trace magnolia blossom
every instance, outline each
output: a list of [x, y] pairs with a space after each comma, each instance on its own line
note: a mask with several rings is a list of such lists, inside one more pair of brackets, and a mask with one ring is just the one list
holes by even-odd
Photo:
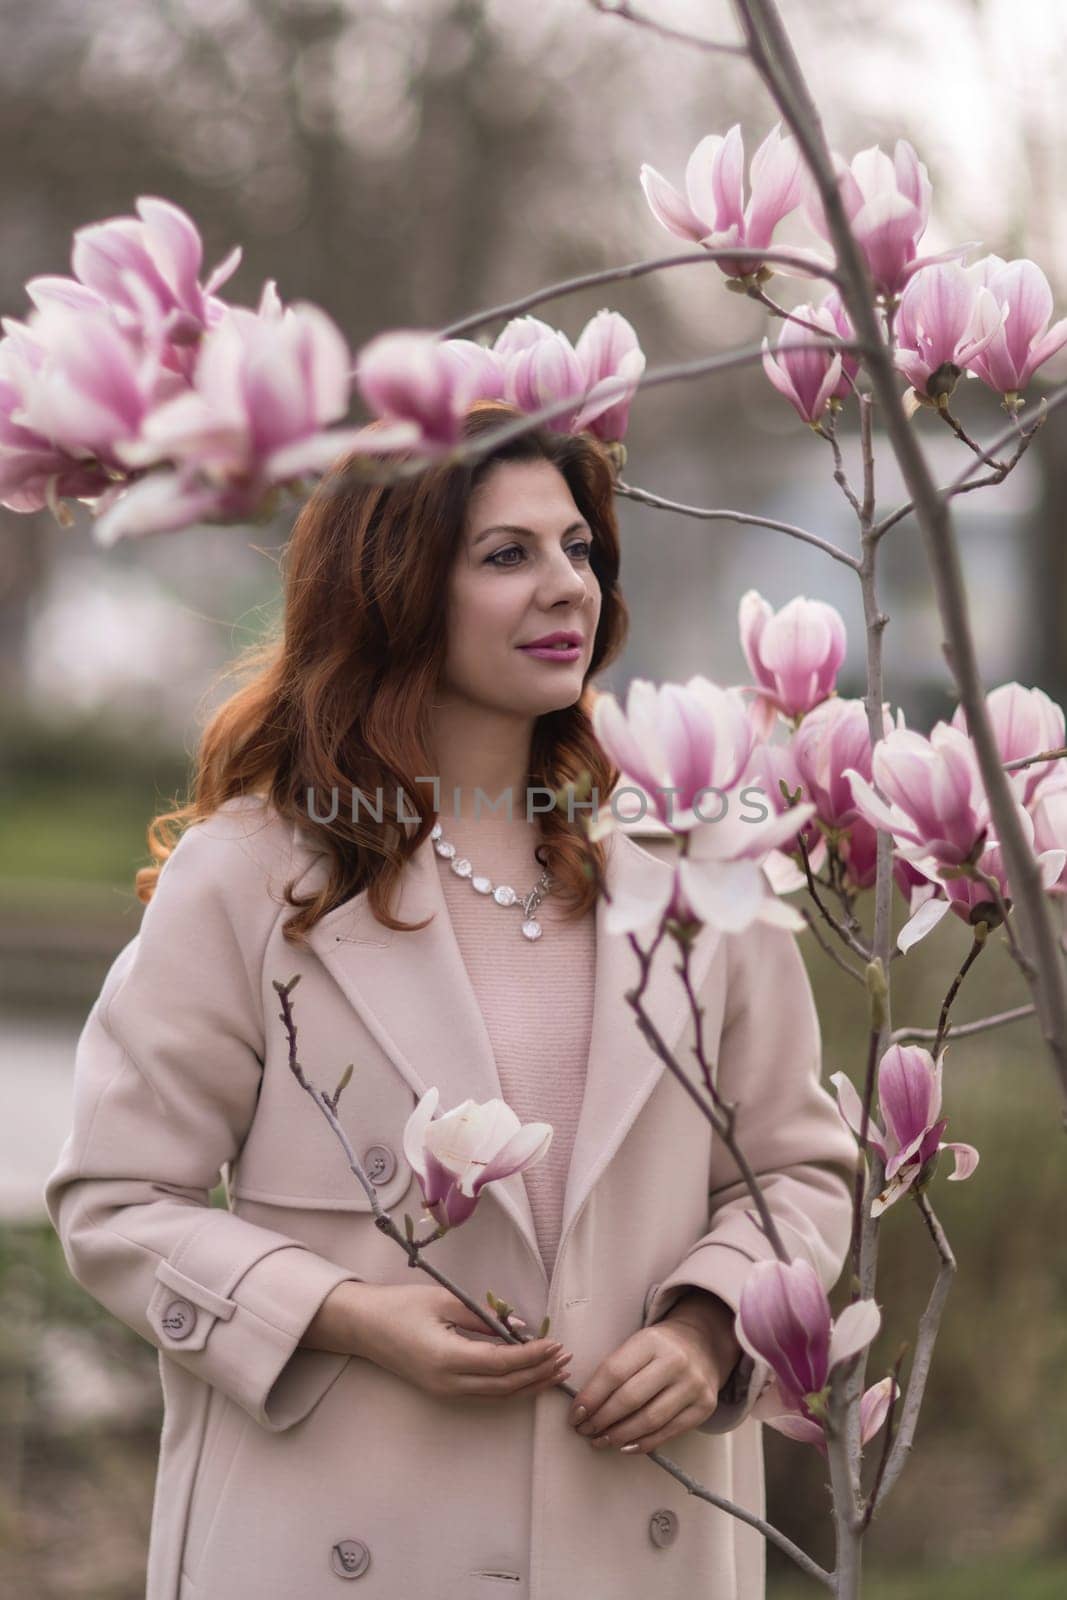
[[902, 294], [896, 323], [898, 346], [895, 363], [918, 394], [934, 401], [951, 396], [964, 369], [992, 342], [1008, 314], [1006, 305], [998, 307], [988, 291], [973, 275], [973, 269], [963, 269], [956, 260], [929, 266], [911, 278]]
[[115, 498], [95, 523], [99, 542], [180, 525], [191, 516], [232, 518], [256, 513], [268, 488], [326, 470], [344, 450], [385, 448], [390, 441], [379, 432], [349, 428], [327, 429], [323, 426], [342, 417], [348, 409], [350, 357], [344, 338], [326, 314], [311, 304], [296, 304], [283, 310], [272, 283], [265, 287], [257, 313], [235, 306], [201, 340], [192, 387], [146, 417], [137, 440], [118, 448], [121, 459], [132, 469], [169, 463], [174, 469], [143, 480]]
[[[372, 338], [358, 353], [354, 381], [365, 403], [378, 417], [411, 424], [413, 441], [421, 448], [450, 447], [461, 438], [463, 416], [471, 403], [485, 394], [486, 387], [498, 389], [494, 398], [503, 398], [503, 375], [496, 357], [486, 351], [484, 360], [475, 356], [471, 341], [443, 341], [436, 335], [425, 331], [400, 329], [385, 332]], [[448, 346], [461, 344], [461, 349], [450, 350]]]
[[[938, 721], [929, 737], [898, 727], [875, 745], [871, 775], [889, 801], [882, 800], [864, 775], [854, 768], [844, 769], [860, 814], [874, 827], [888, 830], [894, 836], [895, 854], [930, 880], [930, 889], [911, 889], [909, 919], [896, 938], [902, 952], [924, 938], [949, 910], [972, 926], [982, 920], [992, 925], [999, 915], [992, 891], [981, 875], [992, 877], [1005, 900], [1012, 898], [999, 841], [990, 833], [990, 812], [971, 739], [958, 726]], [[1043, 850], [1037, 857], [1044, 886], [1048, 888], [1061, 876], [1067, 853], [1057, 846]], [[1034, 823], [1020, 800], [1015, 800], [1020, 826], [1029, 844], [1034, 842]], [[942, 870], [966, 865], [977, 870], [945, 877]]]
[[[877, 832], [857, 806], [847, 772], [858, 771], [867, 779], [871, 778], [872, 754], [866, 707], [861, 700], [841, 699], [835, 695], [807, 714], [791, 739], [791, 753], [806, 798], [812, 800], [819, 823], [835, 833], [837, 854], [844, 864], [846, 883], [857, 889], [870, 887], [875, 881], [877, 866]], [[883, 735], [891, 733], [893, 726], [887, 703], [883, 707]]]
[[[831, 399], [839, 396], [844, 379], [842, 354], [826, 347], [821, 341], [822, 335], [799, 322], [786, 320], [779, 332], [776, 355], [771, 356], [767, 337], [762, 340], [762, 364], [769, 381], [794, 407], [803, 420], [813, 427], [819, 423]], [[804, 304], [795, 308], [794, 316], [816, 324], [830, 337], [839, 337], [835, 318], [825, 308]]]
[[[658, 896], [615, 893], [606, 914], [610, 932], [635, 932], [668, 917], [683, 923], [707, 922], [732, 933], [759, 919], [797, 932], [804, 925], [802, 915], [771, 892], [761, 864], [769, 852], [793, 837], [815, 808], [804, 804], [777, 816], [756, 784], [747, 784], [756, 737], [738, 689], [723, 689], [698, 675], [683, 685], [654, 686], [641, 678], [631, 682], [625, 714], [612, 694], [601, 694], [593, 707], [594, 732], [607, 753], [623, 773], [622, 784], [634, 784], [661, 822], [683, 836], [682, 850]], [[601, 815], [594, 827], [594, 836], [611, 830], [612, 818]]]
[[[1063, 748], [1066, 742], [1064, 710], [1039, 687], [1028, 689], [1014, 681], [996, 687], [984, 697], [999, 755], [1005, 764]], [[1054, 762], [1040, 762], [1008, 774], [1024, 804], [1031, 805], [1037, 789], [1053, 776], [1067, 775], [1067, 760], [1062, 758]], [[965, 710], [961, 703], [953, 714], [952, 725], [966, 732], [970, 730]]]
[[[905, 952], [932, 930], [949, 910], [971, 927], [982, 921], [993, 927], [1000, 921], [1000, 911], [987, 879], [992, 879], [1005, 903], [1010, 906], [1012, 896], [1006, 861], [997, 838], [988, 836], [974, 863], [975, 873], [943, 877], [943, 864], [932, 857], [918, 859], [915, 865], [935, 883], [927, 898], [917, 891], [912, 894], [912, 915], [898, 934], [896, 945]], [[1060, 843], [1067, 835], [1057, 829], [1054, 840], [1044, 849], [1037, 845], [1035, 824], [1029, 812], [1016, 800], [1016, 809], [1020, 827], [1027, 844], [1035, 850], [1043, 887], [1051, 890], [1062, 876], [1067, 853]], [[1045, 835], [1058, 824], [1062, 814], [1058, 809], [1045, 812]]]
[[[870, 1214], [876, 1218], [910, 1189], [916, 1193], [933, 1173], [932, 1161], [943, 1149], [954, 1153], [954, 1169], [947, 1177], [958, 1182], [972, 1175], [980, 1156], [971, 1144], [941, 1141], [948, 1119], [940, 1116], [942, 1097], [942, 1065], [947, 1045], [936, 1061], [928, 1050], [918, 1046], [892, 1045], [885, 1051], [879, 1063], [877, 1087], [880, 1113], [885, 1132], [869, 1119], [866, 1137], [885, 1164], [886, 1187], [871, 1203]], [[848, 1128], [860, 1135], [863, 1103], [851, 1081], [843, 1071], [829, 1077], [837, 1090], [839, 1111]]]
[[683, 685], [670, 683], [658, 687], [646, 679], [634, 678], [629, 685], [625, 712], [611, 692], [599, 693], [593, 709], [593, 725], [596, 738], [627, 780], [639, 786], [649, 797], [656, 816], [675, 831], [689, 831], [718, 810], [717, 796], [706, 791], [735, 789], [746, 776], [756, 737], [739, 689], [724, 689], [696, 674]]
[[847, 767], [843, 774], [850, 782], [857, 809], [874, 826], [892, 832], [899, 853], [916, 864], [931, 856], [938, 863], [956, 866], [970, 858], [988, 827], [989, 812], [973, 747], [966, 733], [940, 720], [927, 737], [906, 728], [896, 728], [876, 744], [872, 759], [872, 777], [889, 801], [883, 801], [861, 771]]
[[74, 233], [72, 264], [75, 280], [44, 276], [30, 281], [26, 289], [37, 304], [47, 296], [75, 303], [78, 289], [82, 286], [110, 308], [121, 329], [137, 338], [149, 328], [157, 328], [164, 344], [164, 364], [187, 375], [191, 373], [196, 346], [202, 334], [222, 317], [226, 307], [215, 293], [232, 275], [241, 261], [241, 248], [235, 247], [201, 285], [203, 243], [195, 224], [181, 208], [162, 198], [143, 196], [136, 201], [137, 216], [118, 216], [80, 228]]
[[[766, 856], [763, 867], [772, 888], [777, 895], [786, 895], [807, 887], [807, 877], [799, 860], [800, 846], [802, 840], [812, 872], [818, 874], [826, 864], [828, 838], [818, 825], [817, 815], [813, 816]], [[791, 738], [781, 742], [765, 741], [757, 745], [754, 751], [750, 777], [760, 788], [776, 814], [783, 814], [791, 803], [782, 790], [783, 783], [789, 795], [803, 794], [803, 783], [794, 759]]]
[[1038, 265], [1025, 257], [1008, 262], [992, 254], [969, 269], [989, 293], [978, 304], [977, 327], [990, 335], [980, 350], [968, 360], [969, 368], [991, 388], [1011, 398], [1027, 387], [1034, 373], [1067, 343], [1067, 317], [1048, 327], [1053, 309], [1053, 296], [1046, 276]]
[[[688, 158], [685, 175], [685, 197], [649, 163], [641, 164], [640, 182], [655, 218], [672, 234], [716, 249], [739, 245], [766, 250], [778, 223], [798, 207], [801, 198], [800, 155], [793, 138], [781, 136], [781, 125], [777, 123], [753, 155], [749, 177], [750, 197], [746, 206], [744, 198], [744, 147], [739, 123], [734, 125], [725, 136], [710, 134], [701, 139]], [[719, 260], [718, 265], [727, 277], [742, 278], [771, 270], [759, 259], [740, 255]], [[815, 266], [822, 264], [814, 252], [795, 250], [797, 257], [809, 257]]]
[[[1067, 775], [1053, 775], [1041, 785], [1035, 794], [1030, 812], [1033, 822], [1033, 846], [1042, 855], [1060, 850], [1067, 839]], [[1067, 853], [1065, 853], [1065, 863], [1056, 877], [1050, 881], [1045, 877], [1045, 887], [1052, 893], [1067, 895]]]
[[828, 603], [796, 596], [777, 612], [754, 588], [741, 597], [738, 614], [741, 647], [754, 678], [756, 720], [765, 737], [772, 731], [777, 712], [790, 717], [802, 716], [834, 692], [837, 674], [846, 654], [847, 635], [841, 614]]
[[551, 428], [575, 434], [589, 428], [605, 439], [620, 439], [628, 421], [629, 405], [646, 362], [632, 325], [618, 313], [601, 310], [584, 329], [576, 349], [564, 333], [531, 316], [516, 318], [503, 329], [492, 348], [505, 367], [505, 397], [521, 411], [531, 413], [558, 401], [560, 410], [548, 419]]
[[151, 409], [182, 386], [184, 381], [164, 368], [162, 339], [157, 326], [154, 337], [137, 344], [124, 333], [109, 308], [91, 295], [83, 298], [44, 295], [25, 323], [4, 319], [5, 337], [0, 344], [0, 502], [19, 511], [38, 510], [61, 495], [90, 496], [102, 494], [113, 481], [126, 475], [121, 447], [136, 440]]
[[[827, 1452], [823, 1419], [832, 1370], [871, 1344], [881, 1325], [881, 1311], [873, 1300], [860, 1300], [848, 1306], [836, 1320], [832, 1319], [828, 1298], [813, 1266], [802, 1257], [786, 1264], [774, 1259], [754, 1263], [742, 1289], [735, 1327], [738, 1341], [749, 1355], [770, 1365], [773, 1381], [754, 1406], [753, 1415], [796, 1441], [814, 1444], [825, 1456]], [[882, 1425], [891, 1399], [900, 1393], [891, 1376], [868, 1389], [861, 1399], [861, 1441], [866, 1444]]]
[[[830, 317], [835, 333], [844, 341], [855, 342], [856, 335], [839, 290], [833, 289], [825, 296], [817, 309]], [[859, 356], [853, 353], [841, 351], [842, 368], [841, 377], [830, 398], [845, 399], [852, 393], [852, 382], [859, 371]]]
[[[898, 139], [892, 159], [877, 146], [859, 152], [849, 165], [836, 153], [833, 158], [845, 212], [879, 293], [890, 297], [900, 293], [914, 273], [932, 263], [961, 257], [972, 247], [970, 243], [920, 258], [917, 253], [918, 244], [927, 226], [932, 192], [927, 170], [909, 141]], [[810, 222], [823, 238], [831, 238], [823, 204], [811, 178], [805, 174], [803, 181], [803, 199]]]
[[603, 382], [625, 380], [627, 384], [619, 399], [588, 419], [588, 430], [605, 443], [621, 441], [627, 432], [631, 402], [636, 390], [636, 383], [646, 367], [646, 358], [640, 347], [636, 332], [628, 320], [619, 313], [602, 308], [588, 322], [577, 340], [575, 351], [591, 396], [598, 392], [597, 386]]
[[419, 330], [394, 330], [374, 337], [358, 354], [355, 377], [362, 398], [378, 417], [411, 423], [420, 449], [445, 450], [461, 441], [466, 411], [479, 400], [502, 400], [529, 414], [557, 402], [560, 409], [546, 421], [549, 427], [566, 432], [591, 431], [605, 441], [621, 439], [626, 429], [630, 404], [646, 361], [632, 325], [620, 314], [603, 309], [586, 324], [575, 348], [565, 334], [532, 315], [510, 320], [491, 348], [466, 339], [441, 340], [437, 335]]
[[441, 1225], [452, 1227], [467, 1220], [476, 1208], [482, 1189], [491, 1182], [533, 1166], [547, 1153], [553, 1134], [552, 1125], [542, 1122], [522, 1124], [506, 1102], [496, 1097], [480, 1104], [469, 1098], [439, 1117], [435, 1116], [440, 1091], [432, 1086], [421, 1098], [405, 1124], [402, 1143], [404, 1154], [416, 1175], [428, 1213]]

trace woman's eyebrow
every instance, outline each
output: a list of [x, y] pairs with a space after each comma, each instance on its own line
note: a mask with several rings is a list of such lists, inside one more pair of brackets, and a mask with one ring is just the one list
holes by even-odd
[[[475, 537], [472, 543], [472, 547], [477, 545], [490, 535], [499, 532], [535, 537], [535, 530], [518, 525], [506, 524], [498, 524], [485, 529]], [[572, 532], [589, 526], [585, 520], [572, 522], [559, 537], [563, 537]]]

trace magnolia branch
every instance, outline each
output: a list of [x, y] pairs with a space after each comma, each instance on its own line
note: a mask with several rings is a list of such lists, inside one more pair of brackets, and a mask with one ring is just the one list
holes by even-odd
[[813, 546], [834, 559], [854, 569], [859, 567], [855, 557], [812, 532], [784, 521], [729, 509], [694, 507], [665, 498], [617, 479], [615, 483], [616, 493], [622, 497], [660, 509], [701, 520], [732, 522], [742, 526], [759, 526], [780, 532]]
[[[610, 283], [630, 280], [673, 267], [736, 260], [737, 248], [703, 246], [696, 250], [689, 250], [578, 275], [458, 320], [437, 330], [441, 339], [464, 337], [488, 325], [520, 315], [540, 305]], [[813, 265], [811, 259], [784, 248], [751, 248], [745, 246], [744, 258], [768, 265], [803, 270], [805, 274], [837, 283], [837, 274], [831, 265], [819, 267]], [[818, 333], [825, 336], [826, 330], [819, 328]]]
[[668, 26], [635, 10], [628, 0], [589, 0], [594, 10], [606, 15], [613, 15], [650, 30], [662, 38], [715, 53], [744, 57], [748, 54], [743, 44], [716, 41]]
[[[962, 1024], [950, 1024], [945, 1035], [949, 1041], [977, 1034], [1034, 1015], [1034, 1004], [1028, 1004]], [[919, 1027], [904, 1027], [893, 1031], [889, 1041], [894, 1044], [898, 1043], [932, 1041], [938, 1037], [939, 1029]]]
[[[318, 1107], [344, 1151], [349, 1166], [368, 1198], [377, 1227], [405, 1251], [409, 1266], [425, 1272], [479, 1317], [491, 1331], [509, 1343], [525, 1343], [536, 1336], [521, 1334], [481, 1304], [422, 1255], [423, 1248], [443, 1235], [440, 1228], [422, 1240], [403, 1234], [383, 1206], [337, 1115], [337, 1105], [351, 1075], [351, 1067], [346, 1068], [333, 1095], [327, 1095], [308, 1079], [298, 1059], [296, 1026], [290, 997], [299, 980], [299, 974], [286, 983], [272, 980], [281, 1004], [280, 1018], [286, 1029], [289, 1047], [288, 1065], [297, 1081]], [[762, 1518], [704, 1486], [657, 1449], [642, 1454], [672, 1476], [692, 1494], [751, 1526], [786, 1554], [811, 1577], [829, 1587], [830, 1575], [783, 1533]], [[554, 1387], [574, 1400], [578, 1390], [561, 1380]], [[547, 1331], [547, 1318], [542, 1330]]]
[[957, 1268], [956, 1260], [941, 1226], [925, 1193], [919, 1191], [914, 1197], [938, 1253], [941, 1265], [919, 1325], [916, 1346], [902, 1409], [900, 1427], [887, 1461], [880, 1483], [872, 1494], [870, 1514], [875, 1515], [902, 1471], [911, 1448], [929, 1373], [941, 1317]]

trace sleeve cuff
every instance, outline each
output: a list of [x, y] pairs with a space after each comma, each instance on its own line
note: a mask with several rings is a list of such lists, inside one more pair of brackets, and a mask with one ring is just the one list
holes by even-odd
[[342, 1281], [361, 1281], [356, 1274], [291, 1241], [263, 1253], [225, 1295], [161, 1258], [146, 1314], [160, 1350], [201, 1380], [223, 1390], [259, 1424], [270, 1431], [282, 1431], [304, 1418], [325, 1394], [350, 1359], [350, 1355], [301, 1347], [300, 1340], [327, 1295]]
[[[662, 1319], [680, 1297], [691, 1288], [700, 1288], [719, 1296], [737, 1315], [742, 1287], [753, 1263], [751, 1258], [729, 1245], [715, 1243], [706, 1245], [689, 1257], [678, 1271], [650, 1287], [645, 1298], [642, 1326], [647, 1326]], [[754, 1405], [769, 1383], [772, 1375], [768, 1364], [744, 1351], [720, 1389], [716, 1409], [704, 1423], [698, 1425], [694, 1431], [715, 1434], [730, 1432], [747, 1419]]]

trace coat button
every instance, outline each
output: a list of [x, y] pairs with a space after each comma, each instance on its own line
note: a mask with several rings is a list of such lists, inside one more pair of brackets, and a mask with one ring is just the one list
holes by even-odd
[[367, 1147], [363, 1157], [364, 1168], [372, 1183], [379, 1186], [388, 1183], [395, 1173], [397, 1164], [395, 1154], [388, 1146], [378, 1144]]
[[196, 1308], [186, 1299], [175, 1299], [168, 1304], [162, 1315], [162, 1327], [169, 1337], [175, 1340], [183, 1340], [192, 1332], [196, 1321]]
[[370, 1564], [370, 1550], [363, 1541], [356, 1539], [342, 1539], [333, 1546], [331, 1552], [331, 1567], [336, 1574], [347, 1579], [357, 1578], [365, 1573]]
[[649, 1534], [652, 1544], [659, 1548], [664, 1548], [673, 1543], [677, 1535], [678, 1525], [677, 1515], [670, 1509], [663, 1508], [653, 1512], [649, 1522]]

